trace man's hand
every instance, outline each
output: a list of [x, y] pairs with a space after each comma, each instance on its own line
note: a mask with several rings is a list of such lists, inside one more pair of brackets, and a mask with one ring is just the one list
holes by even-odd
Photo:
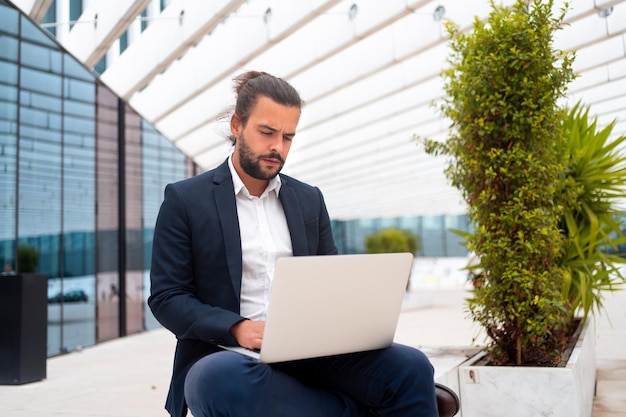
[[246, 319], [237, 323], [231, 327], [230, 332], [237, 341], [240, 346], [250, 349], [255, 349], [257, 350], [261, 348], [265, 324], [265, 321], [254, 321]]

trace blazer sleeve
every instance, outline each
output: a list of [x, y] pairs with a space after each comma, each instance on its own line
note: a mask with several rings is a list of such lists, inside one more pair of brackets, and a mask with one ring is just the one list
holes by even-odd
[[[189, 195], [188, 188], [182, 192], [177, 184], [171, 184], [166, 187], [164, 199], [157, 218], [154, 235], [151, 268], [151, 294], [147, 302], [156, 319], [180, 339], [195, 339], [217, 344], [237, 344], [230, 332], [230, 326], [243, 319], [238, 313], [237, 299], [236, 295], [223, 296], [228, 290], [232, 291], [228, 275], [228, 268], [219, 264], [211, 268], [200, 268], [198, 262], [198, 247], [210, 245], [210, 238], [199, 239], [194, 213], [199, 211], [198, 207], [191, 208], [193, 200], [197, 201], [197, 195]], [[232, 300], [232, 306], [211, 304], [209, 299], [200, 299], [198, 294], [209, 293], [216, 298]], [[209, 291], [205, 288], [198, 289], [198, 285], [215, 285], [215, 290]], [[205, 217], [211, 213], [200, 213]]]

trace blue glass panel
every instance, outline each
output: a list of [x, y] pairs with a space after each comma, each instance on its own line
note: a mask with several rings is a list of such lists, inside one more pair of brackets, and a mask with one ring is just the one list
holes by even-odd
[[34, 41], [58, 50], [60, 50], [60, 48], [46, 33], [42, 31], [28, 19], [26, 17], [22, 16], [21, 20], [22, 24], [21, 30], [22, 38], [25, 39]]
[[18, 53], [18, 42], [16, 38], [5, 35], [0, 32], [0, 58], [1, 58], [15, 62], [17, 61]]
[[18, 17], [19, 15], [16, 9], [3, 5], [0, 5], [0, 30], [9, 32], [17, 35], [18, 29]]
[[48, 141], [51, 142], [60, 143], [62, 137], [60, 131], [56, 131], [51, 129], [44, 129], [30, 126], [24, 123], [20, 123], [20, 146], [21, 148], [29, 146], [32, 149], [36, 140]]
[[63, 70], [63, 63], [62, 59], [64, 54], [60, 52], [55, 51], [51, 51], [50, 56], [50, 65], [51, 71], [57, 74], [62, 74]]
[[64, 127], [67, 132], [80, 133], [93, 135], [95, 132], [95, 124], [93, 119], [80, 118], [65, 115], [64, 118]]
[[61, 131], [62, 127], [62, 119], [60, 114], [55, 113], [51, 113], [47, 116], [49, 121], [48, 125], [51, 130], [54, 130]]
[[8, 120], [10, 121], [0, 119], [0, 132], [5, 133], [11, 133], [15, 134], [17, 131], [17, 123], [14, 121]]
[[4, 61], [0, 61], [0, 82], [8, 84], [16, 85], [18, 78], [18, 68], [16, 64], [11, 63]]
[[49, 128], [48, 117], [48, 113], [44, 111], [27, 108], [22, 107], [20, 116], [21, 116], [20, 122], [24, 124], [28, 124], [30, 126], [37, 126], [43, 128]]
[[73, 101], [65, 101], [64, 108], [64, 112], [71, 115], [87, 117], [95, 118], [95, 106], [93, 103], [89, 103]]
[[85, 81], [89, 81], [93, 82], [95, 78], [93, 74], [75, 59], [66, 53], [64, 56], [64, 75], [74, 78], [81, 79]]
[[22, 91], [21, 100], [22, 106], [27, 105], [34, 108], [48, 110], [53, 109], [57, 109], [54, 111], [59, 111], [62, 107], [62, 99], [59, 97], [57, 97], [30, 92]]
[[5, 101], [16, 102], [17, 100], [18, 91], [16, 87], [8, 85], [0, 84], [0, 100]]
[[17, 104], [15, 103], [7, 102], [3, 100], [0, 100], [0, 120], [17, 120]]
[[[6, 272], [13, 271], [15, 266], [14, 254], [15, 250], [16, 204], [16, 153], [16, 136], [8, 134], [0, 134], [0, 263]], [[17, 122], [13, 118], [12, 123]], [[6, 105], [3, 102], [0, 106]]]
[[58, 75], [37, 71], [26, 68], [21, 68], [21, 83], [23, 88], [33, 91], [57, 96], [61, 96], [62, 78]]
[[95, 86], [93, 82], [88, 82], [72, 79], [66, 79], [64, 91], [64, 96], [73, 100], [77, 100], [89, 102], [93, 103], [95, 100]]
[[61, 52], [53, 50], [48, 47], [28, 42], [21, 42], [21, 59], [22, 65], [28, 66], [47, 72], [51, 72], [59, 74], [61, 73]]

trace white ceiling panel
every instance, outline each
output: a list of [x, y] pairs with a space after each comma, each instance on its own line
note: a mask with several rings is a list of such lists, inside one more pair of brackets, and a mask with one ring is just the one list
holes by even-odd
[[[449, 53], [443, 21], [449, 18], [463, 30], [470, 31], [476, 16], [484, 20], [490, 9], [489, 0], [171, 0], [166, 8], [149, 22], [148, 28], [134, 37], [126, 50], [107, 68], [102, 77], [115, 91], [128, 98], [132, 106], [205, 170], [223, 162], [230, 150], [227, 119], [216, 120], [234, 101], [232, 78], [247, 69], [266, 71], [291, 81], [306, 102], [297, 134], [284, 171], [323, 189], [332, 218], [379, 217], [408, 215], [464, 213], [465, 207], [458, 191], [450, 186], [443, 173], [447, 161], [426, 155], [413, 138], [417, 135], [444, 141], [450, 123], [442, 118], [434, 104], [443, 96], [441, 73]], [[564, 103], [572, 104], [579, 100], [590, 106], [592, 115], [597, 115], [600, 128], [617, 119], [614, 134], [626, 133], [626, 0], [571, 0], [565, 27], [556, 34], [555, 47], [577, 51], [574, 67], [580, 76], [571, 83]], [[98, 16], [119, 16], [117, 21], [104, 23], [97, 32], [89, 28], [81, 45], [79, 29], [62, 38], [85, 62], [126, 29], [136, 27], [137, 0], [90, 0], [90, 7], [80, 18], [87, 22], [95, 9], [112, 10]], [[45, 1], [19, 0], [15, 2], [28, 13], [42, 15]], [[150, 0], [150, 10], [159, 10], [159, 0]], [[443, 20], [435, 20], [436, 10], [443, 11]], [[564, 1], [555, 1], [555, 11], [561, 8]]]

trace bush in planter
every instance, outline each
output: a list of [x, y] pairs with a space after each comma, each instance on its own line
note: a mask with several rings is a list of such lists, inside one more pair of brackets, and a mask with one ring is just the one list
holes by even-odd
[[[416, 254], [419, 249], [419, 240], [418, 236], [411, 232], [394, 228], [389, 228], [367, 236], [365, 242], [365, 248], [367, 253], [393, 253], [408, 252], [414, 254]], [[410, 286], [410, 282], [407, 282], [407, 290]]]
[[415, 254], [419, 249], [418, 236], [410, 232], [393, 228], [389, 228], [380, 231], [377, 233], [367, 236], [365, 244], [367, 253], [391, 253], [408, 252]]
[[582, 310], [584, 319], [591, 313], [597, 312], [602, 306], [602, 292], [611, 291], [626, 281], [619, 268], [626, 260], [618, 249], [626, 240], [622, 231], [624, 214], [616, 205], [626, 197], [626, 157], [621, 151], [626, 143], [626, 135], [610, 139], [615, 121], [601, 130], [597, 131], [597, 119], [589, 120], [589, 110], [579, 103], [568, 112], [563, 125], [567, 140], [566, 145], [567, 164], [566, 175], [562, 192], [563, 208], [561, 227], [566, 238], [565, 249], [560, 263], [570, 271], [563, 284], [562, 292], [570, 308], [570, 315]]
[[563, 112], [556, 102], [565, 95], [567, 85], [574, 77], [571, 66], [574, 55], [553, 49], [552, 38], [563, 22], [565, 10], [555, 18], [552, 14], [553, 1], [517, 0], [509, 9], [491, 2], [492, 11], [485, 23], [476, 17], [472, 33], [464, 34], [451, 22], [446, 25], [451, 41], [450, 67], [443, 72], [446, 96], [441, 106], [441, 112], [452, 120], [452, 129], [446, 143], [425, 140], [427, 152], [451, 156], [446, 173], [452, 184], [460, 189], [468, 205], [468, 214], [474, 225], [474, 233], [466, 235], [468, 248], [480, 258], [481, 285], [476, 287], [468, 305], [472, 318], [482, 325], [492, 340], [490, 354], [494, 363], [525, 365], [556, 365], [566, 345], [570, 313], [567, 302], [561, 295], [561, 285], [569, 272], [560, 262], [565, 238], [560, 230], [560, 207], [555, 199], [564, 178], [565, 160], [565, 140], [562, 129]]
[[40, 254], [37, 248], [31, 246], [25, 245], [20, 245], [18, 248], [18, 271], [21, 273], [36, 273], [39, 260]]

